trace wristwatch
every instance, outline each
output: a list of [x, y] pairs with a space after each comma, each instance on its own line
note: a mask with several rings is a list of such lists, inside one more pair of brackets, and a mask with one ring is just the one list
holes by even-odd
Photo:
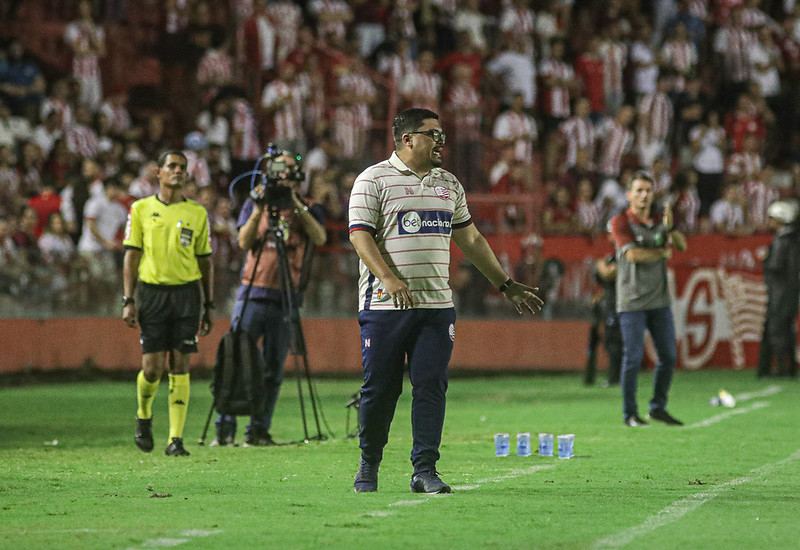
[[135, 300], [133, 297], [123, 296], [122, 295], [123, 307], [133, 304], [135, 304]]

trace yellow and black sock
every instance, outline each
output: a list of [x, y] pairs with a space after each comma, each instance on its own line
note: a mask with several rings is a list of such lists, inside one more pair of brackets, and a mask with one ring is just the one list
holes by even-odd
[[152, 403], [159, 386], [160, 380], [151, 383], [147, 381], [144, 375], [144, 371], [139, 371], [137, 378], [137, 402], [138, 406], [137, 413], [137, 417], [141, 419], [148, 419], [152, 418]]
[[170, 426], [168, 443], [175, 437], [182, 438], [187, 412], [188, 404], [190, 393], [190, 375], [188, 373], [176, 375], [169, 374], [169, 424]]

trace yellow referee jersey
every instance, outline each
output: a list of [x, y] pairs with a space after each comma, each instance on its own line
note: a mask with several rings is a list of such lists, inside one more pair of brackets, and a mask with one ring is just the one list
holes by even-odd
[[201, 274], [196, 258], [212, 254], [207, 211], [203, 206], [189, 199], [173, 204], [166, 204], [158, 199], [158, 194], [135, 201], [132, 205], [128, 217], [123, 243], [125, 247], [139, 249], [143, 252], [138, 271], [139, 280], [146, 283], [164, 285], [179, 285], [201, 279]]

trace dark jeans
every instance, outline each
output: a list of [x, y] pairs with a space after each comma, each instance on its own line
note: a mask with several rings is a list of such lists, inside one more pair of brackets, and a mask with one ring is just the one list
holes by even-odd
[[434, 468], [438, 458], [445, 413], [446, 392], [448, 384], [448, 366], [453, 347], [455, 311], [450, 309], [413, 309], [402, 311], [363, 311], [359, 313], [364, 374], [359, 413], [361, 425], [360, 442], [363, 459], [374, 464], [381, 461], [398, 399], [402, 392], [404, 365], [407, 357], [412, 387], [412, 400], [411, 413], [413, 444], [410, 458], [416, 472]]
[[638, 375], [644, 355], [645, 330], [649, 331], [655, 345], [658, 356], [658, 361], [655, 367], [653, 396], [649, 404], [649, 410], [665, 409], [673, 374], [677, 360], [677, 350], [675, 330], [672, 313], [669, 307], [643, 311], [620, 312], [619, 317], [623, 347], [621, 386], [623, 401], [623, 418], [638, 414], [638, 407], [636, 398]]
[[[241, 327], [257, 341], [263, 339], [261, 343], [265, 367], [265, 373], [264, 377], [266, 397], [264, 415], [259, 417], [252, 417], [247, 429], [248, 433], [254, 428], [264, 428], [269, 430], [284, 374], [284, 365], [288, 354], [291, 336], [291, 328], [289, 323], [284, 317], [283, 309], [280, 302], [268, 300], [264, 301], [250, 299], [239, 323]], [[218, 417], [217, 424], [223, 422], [233, 424], [226, 429], [232, 429], [235, 433], [236, 417], [227, 415]], [[242, 314], [243, 301], [236, 300], [230, 319], [234, 320]]]

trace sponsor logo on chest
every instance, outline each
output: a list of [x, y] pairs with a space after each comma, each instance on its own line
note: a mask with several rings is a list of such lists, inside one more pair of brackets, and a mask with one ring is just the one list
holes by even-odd
[[453, 213], [449, 211], [439, 210], [423, 210], [419, 211], [412, 210], [398, 212], [398, 231], [400, 235], [419, 234], [438, 234], [451, 235]]

